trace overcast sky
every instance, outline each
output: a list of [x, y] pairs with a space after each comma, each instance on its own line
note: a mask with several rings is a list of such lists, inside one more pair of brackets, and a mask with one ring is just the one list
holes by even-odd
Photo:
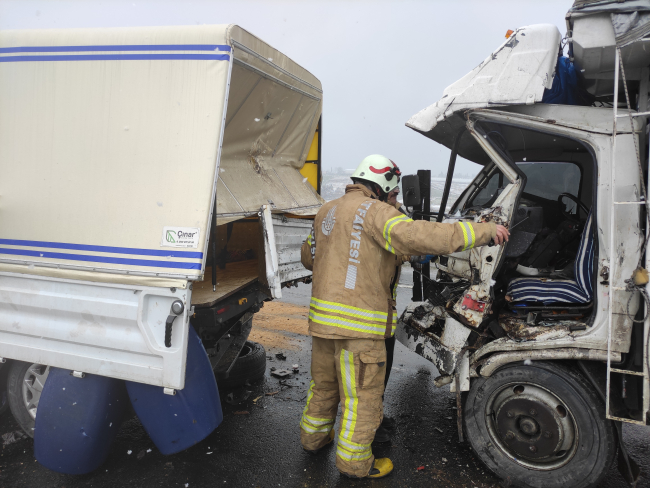
[[[406, 174], [420, 169], [431, 169], [434, 175], [446, 170], [449, 150], [407, 128], [404, 124], [411, 116], [440, 98], [445, 87], [457, 80], [476, 66], [503, 42], [506, 31], [530, 24], [547, 23], [556, 24], [563, 36], [566, 30], [564, 17], [573, 0], [523, 0], [328, 1], [256, 1], [76, 0], [62, 1], [0, 0], [0, 29], [150, 26], [205, 24], [238, 24], [289, 56], [321, 80], [324, 93], [323, 128], [323, 160], [325, 168], [353, 168], [368, 154], [379, 153], [393, 159]], [[457, 172], [476, 172], [477, 165], [464, 161], [457, 166]]]

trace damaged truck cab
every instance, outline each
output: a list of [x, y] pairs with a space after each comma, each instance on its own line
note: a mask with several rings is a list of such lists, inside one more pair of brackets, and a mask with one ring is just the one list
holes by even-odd
[[[501, 47], [465, 77], [448, 87], [439, 101], [412, 117], [406, 125], [452, 150], [448, 178], [450, 182], [457, 155], [484, 166], [452, 206], [438, 209], [442, 222], [496, 222], [509, 228], [511, 235], [507, 245], [481, 247], [439, 257], [431, 264], [432, 274], [423, 276], [422, 297], [408, 306], [399, 320], [396, 336], [402, 344], [434, 363], [440, 372], [435, 386], [450, 384], [457, 397], [459, 437], [466, 437], [479, 458], [497, 475], [519, 486], [595, 486], [608, 471], [618, 447], [627, 480], [638, 477], [638, 470], [620, 442], [621, 421], [645, 425], [649, 421], [648, 340], [645, 269], [647, 224], [646, 187], [648, 169], [646, 123], [650, 74], [650, 57], [640, 52], [636, 43], [621, 45], [611, 23], [601, 21], [610, 11], [583, 12], [578, 6], [567, 15], [569, 58], [564, 57], [561, 35], [554, 25], [534, 25], [515, 30]], [[601, 64], [593, 63], [596, 46], [604, 53]], [[599, 23], [598, 46], [594, 45], [593, 22]]]

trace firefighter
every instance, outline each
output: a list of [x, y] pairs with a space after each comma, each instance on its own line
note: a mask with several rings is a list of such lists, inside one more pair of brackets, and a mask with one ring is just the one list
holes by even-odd
[[392, 472], [393, 464], [389, 458], [374, 459], [370, 446], [383, 416], [382, 400], [387, 358], [385, 340], [393, 336], [397, 319], [395, 304], [396, 281], [394, 277], [398, 258], [405, 255], [411, 256], [448, 254], [487, 244], [492, 238], [497, 245], [508, 239], [509, 234], [505, 227], [489, 223], [434, 223], [426, 221], [414, 221], [387, 203], [388, 194], [398, 185], [401, 173], [396, 165], [385, 156], [371, 155], [364, 159], [351, 177], [354, 184], [347, 186], [345, 195], [322, 206], [315, 218], [311, 233], [301, 248], [301, 261], [306, 268], [314, 272], [309, 315], [309, 328], [312, 339], [311, 381], [306, 403], [300, 422], [302, 447], [313, 455], [334, 440], [334, 424], [340, 402], [342, 411], [336, 456], [336, 466], [342, 474], [354, 478], [380, 478]]

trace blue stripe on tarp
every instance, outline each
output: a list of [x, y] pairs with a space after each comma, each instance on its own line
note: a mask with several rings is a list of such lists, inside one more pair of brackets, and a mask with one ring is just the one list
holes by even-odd
[[6, 239], [0, 239], [0, 244], [16, 246], [43, 247], [47, 248], [64, 249], [83, 251], [113, 253], [152, 256], [182, 258], [199, 259], [203, 259], [203, 252], [198, 252], [171, 250], [167, 251], [163, 250], [156, 250], [133, 248], [90, 245], [41, 241]]
[[96, 51], [187, 51], [191, 50], [204, 51], [231, 51], [230, 45], [215, 45], [193, 44], [191, 45], [104, 45], [82, 46], [29, 46], [0, 48], [0, 53], [39, 52], [73, 52]]
[[147, 260], [120, 258], [62, 253], [33, 251], [29, 250], [0, 248], [0, 254], [4, 254], [67, 260], [116, 264], [139, 266], [166, 268], [201, 270], [201, 263], [191, 263]]
[[79, 61], [102, 60], [215, 60], [228, 61], [231, 55], [225, 54], [173, 54], [142, 54], [88, 55], [64, 55], [46, 56], [42, 55], [24, 56], [8, 56], [0, 57], [0, 62], [19, 62], [52, 61]]

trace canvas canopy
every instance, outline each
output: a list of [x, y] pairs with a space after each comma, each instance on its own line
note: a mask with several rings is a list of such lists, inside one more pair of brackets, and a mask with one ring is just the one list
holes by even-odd
[[257, 211], [263, 203], [293, 213], [313, 211], [322, 201], [299, 173], [320, 116], [322, 97], [320, 81], [297, 64], [238, 26], [210, 26], [18, 31], [0, 31], [0, 270], [100, 281], [137, 282], [161, 286], [179, 285], [202, 276], [215, 193], [219, 218], [232, 219]]

